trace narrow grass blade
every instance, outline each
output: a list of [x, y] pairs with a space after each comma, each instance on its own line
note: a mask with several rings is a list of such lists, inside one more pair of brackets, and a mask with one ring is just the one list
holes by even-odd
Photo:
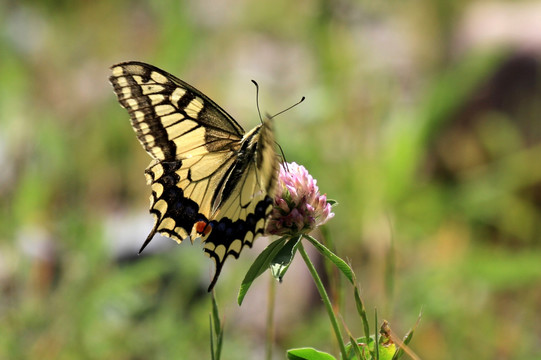
[[212, 291], [212, 297], [211, 295], [212, 303], [212, 310], [210, 318], [210, 335], [212, 359], [215, 360], [219, 360], [221, 356], [222, 347], [223, 343], [223, 329], [220, 318], [219, 313], [218, 307], [214, 291]]
[[213, 325], [212, 318], [211, 314], [209, 314], [209, 328], [210, 342], [211, 360], [216, 360], [215, 358], [214, 339], [214, 334], [212, 330], [213, 329]]
[[374, 335], [375, 351], [376, 359], [379, 360], [379, 345], [378, 332], [377, 330], [378, 326], [377, 309], [374, 309], [375, 319], [375, 325], [374, 329], [375, 329]]
[[406, 351], [408, 354], [413, 359], [417, 359], [419, 358], [415, 355], [410, 353], [411, 352], [407, 346], [410, 342], [412, 339], [414, 332], [419, 324], [422, 316], [422, 311], [421, 311], [415, 324], [406, 334], [401, 344], [399, 344], [399, 348], [398, 350], [393, 357], [392, 360], [396, 360], [399, 359]]
[[370, 336], [369, 322], [368, 321], [365, 307], [361, 297], [360, 298], [360, 293], [358, 288], [359, 287], [355, 286], [354, 291], [354, 296], [357, 310], [361, 318], [363, 324], [364, 334], [367, 340]]

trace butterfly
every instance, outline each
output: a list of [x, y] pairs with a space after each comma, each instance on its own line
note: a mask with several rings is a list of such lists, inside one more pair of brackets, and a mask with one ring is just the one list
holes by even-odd
[[111, 66], [112, 74], [109, 79], [121, 105], [128, 111], [136, 137], [153, 160], [145, 171], [147, 182], [151, 187], [150, 212], [155, 218], [155, 224], [141, 248], [140, 254], [157, 232], [173, 239], [179, 243], [186, 239], [193, 241], [198, 238], [202, 239], [204, 252], [215, 261], [215, 273], [208, 289], [212, 291], [228, 255], [238, 258], [244, 246], [251, 247], [255, 238], [263, 233], [273, 205], [272, 199], [277, 179], [279, 163], [276, 153], [272, 119], [268, 118], [247, 133], [228, 113], [200, 91], [172, 75], [154, 66], [140, 62], [126, 62]]

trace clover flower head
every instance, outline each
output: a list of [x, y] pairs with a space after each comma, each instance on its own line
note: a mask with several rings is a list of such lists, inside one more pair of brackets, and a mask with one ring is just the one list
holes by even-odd
[[331, 205], [327, 200], [326, 195], [321, 195], [317, 186], [317, 182], [308, 172], [304, 167], [293, 162], [294, 163], [280, 164], [280, 171], [274, 198], [274, 206], [267, 227], [267, 233], [275, 235], [289, 235], [294, 236], [309, 232], [331, 219], [335, 215], [331, 211]]

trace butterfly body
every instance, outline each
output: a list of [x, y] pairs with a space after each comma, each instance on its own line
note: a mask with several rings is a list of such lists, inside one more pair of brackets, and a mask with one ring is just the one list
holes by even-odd
[[150, 211], [157, 221], [140, 251], [151, 241], [156, 231], [177, 241], [203, 239], [205, 253], [215, 261], [216, 272], [208, 291], [214, 286], [226, 258], [231, 255], [237, 258], [245, 245], [251, 246], [257, 235], [263, 234], [268, 215], [272, 208], [272, 199], [278, 171], [278, 162], [274, 147], [274, 136], [271, 119], [266, 120], [246, 134], [242, 128], [232, 117], [201, 92], [170, 74], [151, 65], [138, 62], [127, 62], [113, 66], [110, 80], [121, 105], [129, 111], [132, 125], [140, 142], [153, 159], [145, 173], [152, 192], [150, 199]]

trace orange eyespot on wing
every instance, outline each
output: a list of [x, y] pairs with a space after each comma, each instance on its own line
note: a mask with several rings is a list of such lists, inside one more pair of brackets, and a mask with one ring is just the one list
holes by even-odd
[[199, 221], [194, 224], [196, 232], [202, 235], [202, 236], [206, 236], [209, 235], [212, 230], [212, 228], [211, 224], [203, 221]]

